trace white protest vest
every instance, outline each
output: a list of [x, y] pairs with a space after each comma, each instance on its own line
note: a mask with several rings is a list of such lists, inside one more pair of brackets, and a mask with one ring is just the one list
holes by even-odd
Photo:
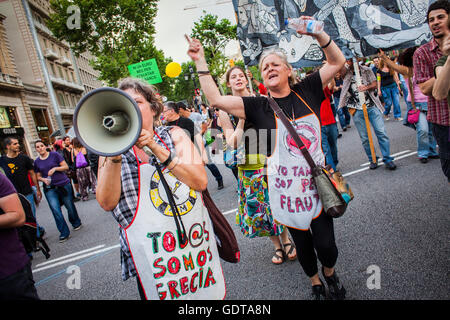
[[[268, 172], [269, 198], [273, 216], [276, 221], [287, 226], [302, 230], [308, 230], [312, 219], [317, 218], [320, 214], [322, 210], [322, 204], [319, 198], [315, 185], [312, 181], [311, 169], [300, 150], [280, 119], [275, 116], [277, 129], [276, 142], [272, 155], [267, 159]], [[297, 119], [291, 122], [311, 155], [315, 163], [319, 165], [323, 165], [325, 160], [321, 144], [321, 126], [318, 117], [313, 113]]]
[[146, 163], [139, 165], [139, 196], [137, 209], [134, 219], [125, 230], [126, 238], [136, 269], [138, 276], [148, 300], [159, 300], [202, 299], [206, 300], [223, 299], [226, 292], [224, 279], [212, 224], [200, 194], [176, 179], [174, 175], [165, 169], [163, 173], [172, 192], [188, 237], [188, 243], [185, 247], [181, 248], [174, 219], [165, 191], [155, 167]]

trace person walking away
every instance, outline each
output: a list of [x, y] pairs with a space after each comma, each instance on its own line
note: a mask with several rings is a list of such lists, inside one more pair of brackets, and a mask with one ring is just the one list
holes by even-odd
[[72, 141], [73, 145], [72, 154], [72, 161], [75, 162], [77, 179], [79, 183], [79, 189], [81, 196], [81, 201], [89, 201], [89, 188], [95, 195], [97, 182], [96, 177], [93, 172], [87, 159], [87, 151], [75, 136]]
[[66, 174], [71, 180], [76, 193], [74, 197], [75, 202], [80, 200], [79, 196], [80, 196], [78, 180], [77, 181], [76, 169], [75, 164], [72, 159], [72, 151], [73, 147], [70, 136], [65, 136], [63, 139], [63, 154], [64, 159], [68, 165], [69, 169], [66, 172]]

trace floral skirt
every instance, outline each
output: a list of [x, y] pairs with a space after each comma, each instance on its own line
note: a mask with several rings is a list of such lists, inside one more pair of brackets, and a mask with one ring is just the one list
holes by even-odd
[[239, 169], [239, 184], [238, 188], [239, 196], [239, 205], [236, 217], [236, 223], [240, 228], [242, 233], [249, 238], [280, 235], [285, 227], [274, 222], [269, 203], [269, 199], [268, 188], [263, 169], [255, 170], [245, 170]]

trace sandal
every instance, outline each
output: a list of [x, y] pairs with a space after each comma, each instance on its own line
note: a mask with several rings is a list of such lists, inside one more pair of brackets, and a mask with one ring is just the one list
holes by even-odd
[[297, 254], [294, 254], [296, 255], [292, 257], [288, 256], [294, 252], [292, 251], [296, 248], [295, 247], [292, 242], [284, 244], [283, 243], [283, 247], [285, 248], [286, 251], [286, 246], [290, 246], [290, 249], [286, 252], [285, 250], [284, 252], [290, 261], [292, 261], [296, 259], [297, 258]]
[[[284, 255], [284, 251], [281, 249], [276, 249], [275, 253], [272, 259], [272, 263], [276, 264], [277, 265], [282, 264], [285, 260]], [[281, 256], [278, 254], [277, 253], [277, 252], [281, 252]], [[279, 262], [274, 262], [273, 258], [277, 259], [274, 261], [278, 261]]]

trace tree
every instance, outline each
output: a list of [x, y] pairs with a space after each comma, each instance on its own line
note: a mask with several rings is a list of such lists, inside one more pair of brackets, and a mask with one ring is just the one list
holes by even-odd
[[229, 41], [237, 38], [236, 32], [237, 26], [233, 26], [228, 19], [223, 19], [218, 22], [218, 16], [207, 13], [203, 11], [204, 15], [198, 20], [200, 21], [194, 23], [194, 27], [190, 36], [199, 40], [203, 45], [207, 62], [212, 76], [216, 79], [220, 78], [226, 71], [228, 67], [228, 58], [224, 55], [224, 50]]
[[[76, 56], [88, 50], [97, 58], [90, 62], [93, 68], [100, 71], [100, 80], [104, 80], [109, 86], [116, 86], [119, 79], [129, 75], [127, 66], [131, 64], [154, 58], [156, 59], [164, 83], [155, 85], [162, 91], [169, 90], [174, 80], [165, 76], [165, 67], [171, 59], [165, 58], [164, 53], [154, 47], [154, 21], [157, 11], [157, 0], [118, 0], [114, 1], [106, 0], [50, 0], [51, 8], [53, 12], [46, 23], [57, 39], [68, 41]], [[79, 9], [80, 17], [79, 28], [70, 28], [69, 22], [72, 18], [74, 6]]]

